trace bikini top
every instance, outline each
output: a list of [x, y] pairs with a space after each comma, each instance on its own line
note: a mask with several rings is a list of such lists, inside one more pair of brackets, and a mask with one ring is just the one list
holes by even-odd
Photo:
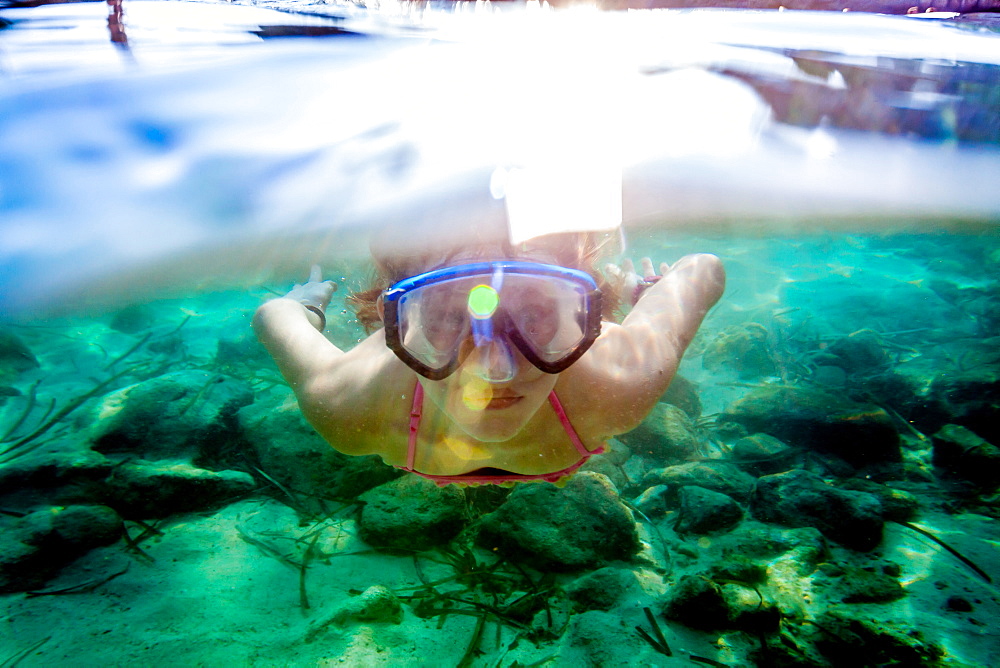
[[550, 392], [548, 399], [560, 423], [566, 432], [572, 444], [581, 456], [580, 460], [568, 467], [551, 473], [539, 474], [517, 474], [497, 469], [486, 468], [459, 475], [435, 475], [416, 471], [413, 467], [415, 461], [418, 432], [422, 414], [423, 389], [418, 381], [415, 388], [410, 416], [407, 459], [406, 466], [396, 467], [433, 481], [440, 487], [451, 483], [468, 485], [534, 481], [556, 482], [562, 478], [570, 475], [582, 466], [592, 455], [604, 453], [605, 449], [603, 445], [593, 451], [587, 449], [571, 424], [560, 401], [554, 391]]

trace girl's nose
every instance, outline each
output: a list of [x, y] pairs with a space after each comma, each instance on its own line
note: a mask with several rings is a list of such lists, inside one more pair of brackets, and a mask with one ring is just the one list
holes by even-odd
[[477, 376], [490, 383], [503, 383], [513, 379], [516, 372], [516, 361], [508, 343], [501, 337], [484, 341], [478, 344], [470, 362], [474, 365], [474, 372]]

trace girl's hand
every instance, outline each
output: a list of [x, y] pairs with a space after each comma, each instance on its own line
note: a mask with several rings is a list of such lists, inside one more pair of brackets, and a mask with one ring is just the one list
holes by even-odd
[[314, 308], [324, 312], [337, 288], [336, 284], [329, 280], [323, 282], [321, 268], [317, 265], [313, 265], [307, 282], [303, 284], [296, 284], [284, 297], [299, 302], [305, 306]]
[[620, 302], [635, 305], [644, 290], [657, 281], [669, 271], [669, 265], [665, 263], [660, 263], [660, 273], [656, 274], [653, 268], [653, 264], [650, 258], [644, 257], [641, 261], [642, 275], [636, 272], [634, 265], [630, 259], [626, 259], [621, 266], [610, 264], [606, 265], [605, 270], [608, 282], [618, 295]]

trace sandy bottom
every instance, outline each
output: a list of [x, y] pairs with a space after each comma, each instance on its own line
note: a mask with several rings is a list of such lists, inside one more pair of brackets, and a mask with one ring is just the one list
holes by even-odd
[[[471, 617], [449, 616], [439, 628], [439, 618], [419, 619], [406, 604], [402, 623], [370, 622], [322, 623], [360, 591], [379, 584], [401, 593], [420, 583], [412, 558], [374, 553], [355, 537], [353, 519], [329, 522], [318, 545], [324, 553], [344, 554], [311, 563], [304, 582], [309, 609], [302, 607], [299, 570], [242, 536], [249, 536], [293, 555], [296, 540], [308, 532], [290, 509], [272, 500], [245, 500], [210, 514], [171, 519], [159, 527], [163, 534], [142, 542], [145, 558], [121, 544], [93, 551], [66, 569], [47, 591], [99, 580], [124, 570], [123, 574], [85, 593], [31, 597], [23, 594], [0, 596], [0, 659], [5, 665], [298, 666], [457, 665], [468, 647], [476, 621]], [[863, 555], [833, 548], [830, 561], [864, 564], [875, 556], [901, 564], [906, 597], [892, 603], [843, 606], [897, 628], [917, 628], [926, 640], [942, 645], [952, 665], [993, 666], [1000, 653], [1000, 638], [995, 623], [1000, 613], [995, 587], [935, 543], [899, 525], [888, 525], [884, 544], [875, 554]], [[737, 634], [707, 634], [664, 622], [662, 626], [675, 655], [672, 659], [656, 653], [636, 636], [633, 643], [610, 641], [619, 661], [603, 659], [595, 665], [690, 665], [689, 654], [712, 658], [730, 665], [746, 665], [746, 642]], [[494, 624], [487, 625], [474, 666], [578, 665], [588, 654], [569, 638], [535, 644], [525, 639], [509, 647], [516, 634], [506, 626], [498, 639]], [[936, 532], [995, 579], [1000, 577], [1000, 522], [973, 515], [951, 516], [927, 517], [918, 524]], [[673, 556], [672, 572], [663, 578], [652, 564], [639, 570], [643, 591], [613, 610], [627, 630], [645, 622], [641, 610], [666, 590], [666, 583], [685, 573], [702, 571], [719, 553], [710, 537], [685, 542], [693, 556]], [[769, 568], [768, 595], [790, 606], [816, 611], [826, 606], [825, 595], [809, 578], [795, 578], [777, 559]], [[974, 605], [971, 612], [946, 611], [945, 603], [950, 596], [960, 596]], [[655, 560], [657, 550], [649, 548], [644, 559]], [[675, 539], [667, 529], [662, 529], [668, 542]]]

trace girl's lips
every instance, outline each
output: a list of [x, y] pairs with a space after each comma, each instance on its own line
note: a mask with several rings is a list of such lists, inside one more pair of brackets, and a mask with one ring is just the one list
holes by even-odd
[[500, 397], [494, 397], [489, 400], [485, 407], [486, 410], [498, 410], [508, 408], [523, 400], [523, 396], [502, 396]]

